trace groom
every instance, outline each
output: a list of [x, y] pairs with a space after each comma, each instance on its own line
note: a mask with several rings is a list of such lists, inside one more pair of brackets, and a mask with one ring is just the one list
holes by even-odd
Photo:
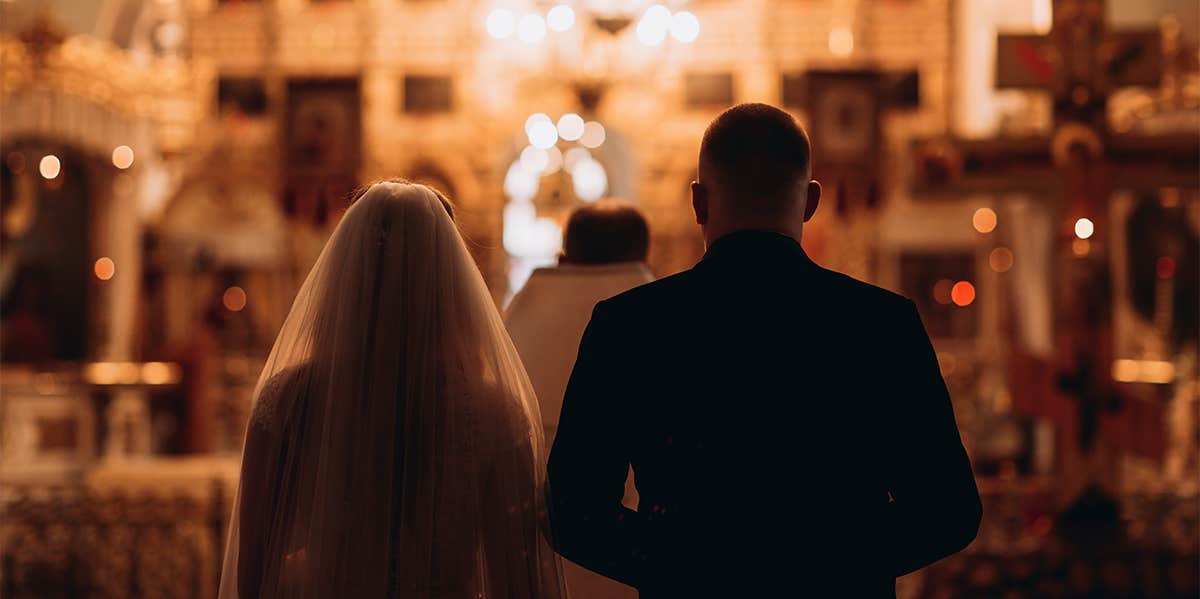
[[[981, 513], [977, 489], [932, 346], [911, 300], [815, 265], [800, 246], [802, 228], [818, 207], [821, 188], [811, 177], [808, 136], [787, 113], [763, 104], [743, 104], [727, 110], [709, 126], [701, 143], [698, 180], [692, 185], [693, 207], [709, 249], [695, 268], [598, 303], [582, 339], [547, 470], [556, 547], [570, 560], [639, 589], [642, 599], [698, 597], [895, 597], [894, 579], [964, 548], [976, 535]], [[636, 512], [621, 506], [626, 471], [631, 464], [641, 500]]]

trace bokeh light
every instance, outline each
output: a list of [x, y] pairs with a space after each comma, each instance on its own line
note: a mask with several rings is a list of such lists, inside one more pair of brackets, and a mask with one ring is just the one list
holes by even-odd
[[562, 168], [564, 161], [563, 153], [555, 146], [544, 151], [547, 157], [547, 161], [546, 165], [542, 170], [543, 175], [551, 174], [556, 172]]
[[681, 11], [672, 16], [670, 27], [670, 34], [678, 41], [684, 43], [690, 43], [696, 40], [700, 31], [700, 24], [698, 18], [692, 13], [688, 11]]
[[606, 171], [600, 163], [593, 159], [587, 159], [575, 164], [571, 172], [573, 180], [573, 188], [578, 198], [583, 201], [588, 202], [600, 199], [607, 189], [608, 181]]
[[519, 161], [522, 167], [531, 174], [541, 174], [543, 170], [547, 167], [549, 160], [546, 150], [530, 145], [523, 150], [520, 155]]
[[224, 307], [229, 310], [235, 312], [239, 312], [245, 308], [247, 301], [247, 296], [245, 291], [239, 286], [231, 286], [225, 290], [222, 299]]
[[543, 149], [547, 149], [555, 145], [558, 139], [558, 131], [554, 124], [548, 120], [535, 122], [527, 131], [527, 136], [530, 144], [537, 148]]
[[39, 172], [43, 178], [50, 180], [58, 177], [61, 171], [61, 163], [58, 157], [52, 154], [49, 154], [42, 157], [39, 163]]
[[636, 30], [636, 37], [643, 45], [654, 46], [662, 43], [665, 39], [671, 26], [671, 14], [669, 9], [661, 4], [656, 4], [647, 9], [639, 21]]
[[1072, 251], [1076, 257], [1086, 257], [1090, 252], [1090, 242], [1086, 239], [1075, 239], [1072, 243]]
[[934, 300], [938, 303], [944, 305], [950, 304], [952, 300], [951, 295], [952, 289], [954, 285], [953, 281], [949, 279], [940, 279], [934, 284], [932, 292]]
[[174, 50], [180, 45], [184, 37], [184, 29], [179, 23], [172, 21], [165, 21], [158, 25], [153, 34], [155, 40], [161, 48], [168, 50]]
[[953, 285], [951, 292], [951, 298], [954, 304], [958, 306], [963, 307], [970, 305], [975, 300], [976, 292], [973, 284], [967, 281], [959, 281]]
[[539, 187], [539, 179], [538, 175], [531, 173], [522, 166], [518, 159], [509, 168], [506, 174], [503, 186], [504, 191], [507, 197], [514, 201], [528, 201], [536, 195]]
[[540, 15], [534, 14], [528, 14], [521, 18], [517, 25], [517, 37], [523, 42], [530, 44], [534, 44], [539, 42], [546, 37], [547, 30], [545, 21]]
[[973, 215], [972, 220], [973, 225], [976, 231], [986, 234], [991, 232], [997, 227], [997, 214], [990, 208], [984, 207], [976, 210]]
[[110, 257], [101, 257], [95, 261], [93, 269], [95, 276], [102, 281], [107, 281], [113, 278], [115, 274], [115, 263]]
[[128, 145], [121, 145], [114, 148], [111, 157], [113, 165], [120, 169], [127, 169], [131, 167], [134, 161], [134, 152]]
[[580, 147], [574, 147], [567, 150], [564, 155], [564, 169], [569, 172], [572, 172], [575, 165], [585, 160], [591, 159], [591, 154], [586, 148]]
[[844, 27], [840, 27], [831, 30], [828, 36], [828, 47], [831, 53], [839, 57], [848, 57], [853, 53], [854, 47], [854, 37], [852, 32], [848, 29]]
[[563, 4], [559, 4], [550, 9], [547, 14], [546, 19], [547, 24], [550, 29], [557, 32], [563, 32], [568, 30], [574, 25], [575, 19], [575, 15], [574, 11], [569, 5]]
[[503, 39], [513, 35], [516, 25], [515, 16], [511, 10], [497, 8], [491, 11], [486, 20], [486, 28], [489, 35], [494, 38], [499, 39]]
[[524, 132], [528, 135], [533, 127], [535, 125], [540, 122], [552, 123], [551, 119], [546, 113], [532, 113], [526, 120], [524, 126]]
[[583, 134], [579, 140], [580, 144], [587, 148], [597, 148], [603, 144], [606, 139], [606, 131], [602, 124], [596, 121], [588, 121], [585, 125]]
[[182, 373], [179, 365], [165, 362], [147, 362], [141, 366], [141, 381], [146, 384], [151, 385], [160, 385], [177, 383], [181, 379]]
[[570, 141], [576, 141], [584, 134], [585, 122], [578, 114], [572, 113], [567, 113], [558, 119], [557, 128], [558, 134], [563, 140]]
[[996, 272], [1002, 273], [1007, 272], [1012, 268], [1014, 260], [1014, 256], [1011, 250], [1006, 247], [997, 247], [992, 250], [989, 255], [989, 266]]
[[1074, 225], [1074, 234], [1080, 239], [1088, 239], [1095, 233], [1095, 225], [1089, 218], [1079, 218]]

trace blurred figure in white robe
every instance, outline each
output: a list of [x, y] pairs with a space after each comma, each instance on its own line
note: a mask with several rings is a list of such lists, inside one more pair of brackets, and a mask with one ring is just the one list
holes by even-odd
[[[532, 382], [540, 407], [548, 447], [552, 444], [559, 420], [564, 394], [576, 357], [582, 335], [597, 302], [654, 280], [645, 263], [649, 244], [648, 224], [640, 211], [630, 203], [609, 199], [579, 208], [570, 215], [564, 232], [563, 251], [557, 266], [536, 269], [506, 308], [505, 323]], [[638, 593], [634, 589], [565, 561], [567, 585], [572, 599], [635, 599]], [[637, 495], [630, 471], [623, 502], [628, 508], [637, 509]]]

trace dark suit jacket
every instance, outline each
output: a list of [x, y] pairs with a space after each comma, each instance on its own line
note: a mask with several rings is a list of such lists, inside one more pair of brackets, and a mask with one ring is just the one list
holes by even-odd
[[[693, 269], [632, 290], [597, 305], [580, 346], [547, 470], [556, 547], [568, 559], [639, 589], [642, 597], [894, 597], [894, 579], [966, 547], [977, 533], [981, 510], [976, 485], [932, 346], [911, 300], [815, 265], [791, 237], [746, 230], [717, 240]], [[627, 466], [632, 465], [641, 500], [636, 512], [620, 506]]]

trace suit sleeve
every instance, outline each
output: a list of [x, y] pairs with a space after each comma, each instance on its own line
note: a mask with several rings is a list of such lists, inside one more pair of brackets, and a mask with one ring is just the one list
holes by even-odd
[[982, 509], [970, 462], [961, 441], [948, 391], [941, 375], [935, 352], [914, 305], [906, 300], [899, 319], [898, 343], [885, 358], [895, 366], [888, 380], [896, 382], [888, 401], [893, 402], [886, 472], [888, 488], [893, 500], [888, 507], [885, 557], [896, 576], [907, 574], [963, 549], [975, 538], [980, 522]]
[[548, 464], [548, 481], [554, 542], [557, 550], [565, 557], [589, 569], [630, 586], [637, 586], [647, 558], [645, 524], [637, 512], [626, 508], [621, 503], [630, 460], [626, 445], [626, 419], [633, 417], [623, 410], [621, 389], [625, 383], [620, 374], [629, 370], [622, 359], [629, 354], [628, 342], [613, 325], [601, 303], [596, 308], [582, 338], [577, 359], [566, 390], [559, 426]]

